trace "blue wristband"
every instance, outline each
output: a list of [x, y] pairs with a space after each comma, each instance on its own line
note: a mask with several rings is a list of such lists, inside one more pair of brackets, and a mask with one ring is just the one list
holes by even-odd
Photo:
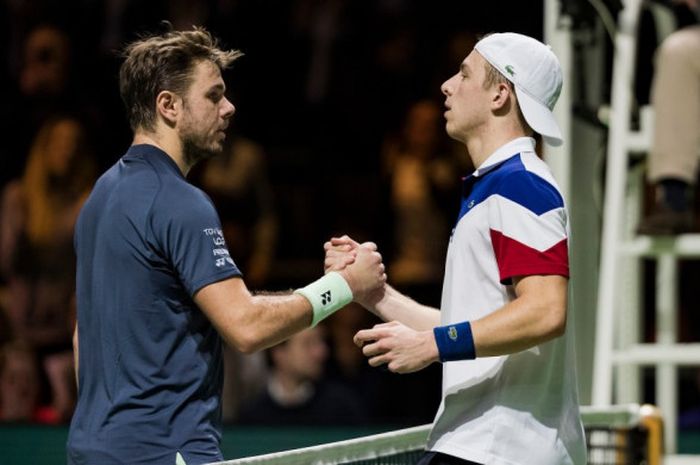
[[460, 360], [475, 359], [476, 357], [474, 342], [470, 324], [468, 321], [461, 323], [437, 327], [433, 329], [439, 353], [439, 357], [441, 362]]

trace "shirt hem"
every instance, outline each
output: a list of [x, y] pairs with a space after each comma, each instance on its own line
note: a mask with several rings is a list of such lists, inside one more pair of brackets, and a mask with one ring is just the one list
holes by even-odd
[[227, 271], [208, 276], [208, 277], [200, 280], [195, 283], [191, 286], [190, 295], [193, 297], [198, 291], [207, 286], [214, 283], [222, 281], [229, 278], [238, 277], [242, 277], [242, 272], [235, 270], [227, 270]]

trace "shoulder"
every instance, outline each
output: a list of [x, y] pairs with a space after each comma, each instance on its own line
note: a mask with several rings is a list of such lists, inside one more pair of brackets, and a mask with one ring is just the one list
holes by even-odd
[[213, 203], [209, 197], [205, 192], [181, 178], [171, 175], [163, 175], [160, 180], [160, 187], [154, 202], [154, 206], [158, 211], [153, 213], [163, 212], [172, 217], [177, 218], [194, 214], [200, 213], [210, 214], [215, 211]]
[[498, 195], [520, 205], [535, 214], [540, 215], [552, 210], [564, 207], [564, 200], [546, 164], [533, 154], [525, 153], [513, 158], [506, 163], [499, 178], [497, 190]]
[[207, 236], [218, 235], [221, 227], [219, 217], [213, 204], [207, 195], [200, 189], [180, 177], [165, 175], [160, 181], [160, 186], [150, 206], [148, 214], [151, 231], [158, 237], [184, 238], [189, 237], [196, 232], [204, 231]]
[[114, 214], [126, 215], [128, 217], [141, 217], [150, 207], [155, 200], [161, 187], [161, 181], [157, 173], [146, 161], [138, 159], [130, 159], [123, 157], [99, 177], [92, 190], [85, 205], [88, 210], [92, 210], [101, 215], [104, 210]]

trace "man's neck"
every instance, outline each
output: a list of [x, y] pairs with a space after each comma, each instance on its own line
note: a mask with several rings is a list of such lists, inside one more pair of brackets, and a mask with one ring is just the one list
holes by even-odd
[[172, 137], [162, 136], [154, 132], [137, 131], [134, 136], [132, 143], [132, 145], [146, 144], [155, 146], [160, 149], [172, 158], [185, 177], [187, 175], [191, 167], [187, 165], [184, 159], [183, 153], [180, 141]]
[[528, 136], [521, 131], [515, 130], [499, 130], [498, 132], [486, 130], [481, 134], [470, 137], [464, 142], [467, 147], [468, 152], [474, 167], [477, 169], [499, 148], [511, 141], [520, 137]]

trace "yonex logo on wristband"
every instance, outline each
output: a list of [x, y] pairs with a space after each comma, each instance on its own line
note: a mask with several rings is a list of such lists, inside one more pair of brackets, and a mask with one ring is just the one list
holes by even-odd
[[456, 341], [458, 337], [458, 332], [456, 327], [454, 326], [450, 326], [448, 329], [448, 335], [451, 340]]
[[329, 272], [328, 274], [303, 288], [295, 290], [294, 292], [302, 295], [310, 302], [313, 312], [313, 316], [311, 326], [315, 326], [322, 320], [337, 310], [345, 306], [353, 300], [352, 290], [339, 272]]
[[331, 302], [331, 292], [332, 291], [328, 290], [327, 291], [321, 294], [322, 304], [325, 305], [326, 305]]

